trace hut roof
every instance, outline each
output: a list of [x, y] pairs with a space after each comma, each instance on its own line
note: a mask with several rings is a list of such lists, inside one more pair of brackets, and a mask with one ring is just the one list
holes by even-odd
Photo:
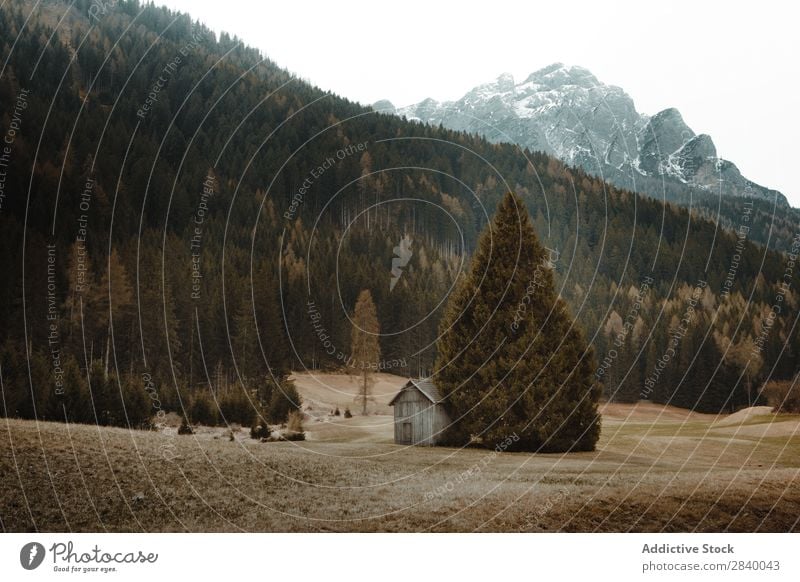
[[392, 399], [388, 404], [392, 406], [400, 395], [410, 386], [417, 388], [421, 393], [433, 403], [436, 404], [442, 402], [442, 398], [435, 384], [430, 379], [427, 378], [423, 379], [410, 379], [396, 395]]

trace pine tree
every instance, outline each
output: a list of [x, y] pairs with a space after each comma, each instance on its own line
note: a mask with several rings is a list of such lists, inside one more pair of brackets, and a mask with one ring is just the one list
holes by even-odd
[[601, 388], [593, 384], [594, 357], [567, 312], [565, 303], [555, 294], [552, 271], [547, 264], [547, 257], [534, 232], [526, 209], [518, 196], [509, 192], [502, 201], [491, 224], [482, 233], [468, 273], [462, 277], [452, 295], [441, 324], [435, 378], [452, 421], [444, 437], [451, 445], [478, 442], [491, 447], [516, 435], [512, 449], [534, 451], [592, 450], [599, 435], [599, 417], [596, 410]]
[[104, 347], [103, 357], [104, 365], [104, 372], [107, 378], [109, 371], [109, 363], [113, 329], [116, 329], [114, 350], [117, 350], [121, 341], [121, 337], [128, 328], [127, 321], [132, 314], [133, 301], [134, 297], [129, 277], [119, 254], [115, 247], [109, 256], [99, 284], [92, 288], [92, 306], [96, 320], [96, 337], [100, 338]]
[[293, 381], [288, 380], [283, 382], [280, 386], [273, 389], [268, 414], [270, 421], [274, 423], [282, 423], [287, 421], [290, 413], [301, 409], [301, 398]]
[[355, 309], [351, 343], [351, 366], [357, 370], [361, 377], [361, 385], [357, 399], [362, 405], [362, 415], [367, 415], [367, 403], [370, 398], [370, 387], [372, 379], [372, 374], [377, 368], [380, 357], [380, 350], [378, 338], [379, 328], [376, 308], [369, 290], [362, 290], [359, 294]]

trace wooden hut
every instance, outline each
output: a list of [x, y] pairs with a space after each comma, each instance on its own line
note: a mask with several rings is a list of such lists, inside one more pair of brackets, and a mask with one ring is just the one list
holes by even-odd
[[410, 379], [388, 404], [394, 407], [394, 439], [397, 444], [434, 446], [441, 440], [442, 432], [448, 425], [450, 421], [442, 403], [442, 399], [434, 383], [429, 379]]

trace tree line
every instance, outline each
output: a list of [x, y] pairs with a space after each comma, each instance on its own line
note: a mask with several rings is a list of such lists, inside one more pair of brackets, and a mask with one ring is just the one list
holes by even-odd
[[[518, 193], [542, 246], [558, 256], [551, 268], [555, 294], [565, 303], [598, 361], [594, 380], [607, 399], [645, 398], [703, 410], [728, 410], [758, 401], [766, 378], [788, 379], [797, 371], [797, 272], [787, 272], [791, 247], [769, 250], [685, 209], [621, 190], [543, 154], [381, 114], [302, 82], [229, 35], [217, 37], [185, 16], [133, 1], [121, 2], [100, 19], [88, 20], [89, 1], [47, 3], [31, 16], [19, 1], [0, 6], [0, 57], [9, 64], [0, 76], [0, 103], [13, 104], [22, 90], [29, 91], [10, 155], [1, 210], [0, 357], [7, 416], [58, 418], [136, 424], [153, 411], [153, 384], [159, 406], [208, 422], [250, 421], [253, 414], [275, 417], [300, 403], [289, 379], [291, 370], [342, 368], [352, 359], [352, 319], [359, 294], [369, 288], [379, 326], [380, 370], [421, 377], [436, 370], [438, 337], [445, 304], [480, 245], [480, 236], [508, 191]], [[410, 239], [410, 253], [399, 277], [393, 273], [396, 246]], [[758, 210], [749, 224], [762, 239], [767, 215]], [[71, 28], [52, 32], [64, 10], [72, 11]], [[3, 107], [2, 130], [10, 127], [13, 108]], [[692, 300], [699, 281], [705, 282], [700, 298]], [[694, 300], [689, 325], [680, 324]], [[733, 285], [725, 285], [735, 258]], [[152, 86], [165, 77], [155, 97]]]

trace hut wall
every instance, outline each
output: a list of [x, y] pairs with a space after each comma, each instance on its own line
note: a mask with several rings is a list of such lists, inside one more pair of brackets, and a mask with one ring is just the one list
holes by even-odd
[[[395, 442], [399, 444], [428, 445], [435, 445], [441, 435], [435, 434], [447, 426], [448, 420], [442, 405], [435, 405], [415, 388], [405, 389], [394, 403], [394, 432]], [[408, 438], [410, 432], [410, 442]]]

